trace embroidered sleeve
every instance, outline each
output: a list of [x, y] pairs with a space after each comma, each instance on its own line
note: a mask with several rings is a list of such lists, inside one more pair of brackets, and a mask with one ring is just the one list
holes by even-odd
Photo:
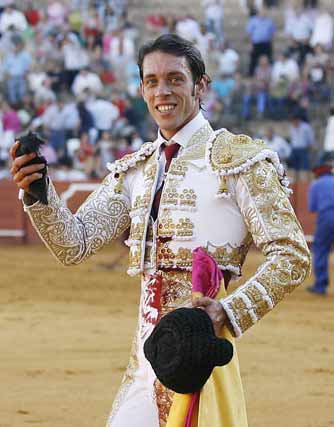
[[236, 195], [237, 201], [246, 223], [255, 243], [267, 259], [259, 268], [254, 276], [228, 296], [221, 301], [233, 328], [235, 337], [241, 336], [245, 331], [259, 320], [287, 295], [303, 282], [310, 269], [310, 254], [304, 238], [303, 232], [290, 203], [286, 192], [279, 181], [277, 173], [273, 165], [267, 161], [260, 161], [244, 173], [238, 176], [236, 186]]
[[63, 265], [77, 264], [98, 251], [104, 245], [119, 235], [130, 226], [129, 207], [129, 198], [125, 195], [120, 186], [121, 179], [115, 179], [113, 174], [109, 174], [98, 188], [94, 191], [74, 214], [66, 207], [57, 194], [51, 181], [49, 181], [48, 194], [48, 206], [38, 202], [30, 206], [23, 206], [39, 235], [49, 249]]

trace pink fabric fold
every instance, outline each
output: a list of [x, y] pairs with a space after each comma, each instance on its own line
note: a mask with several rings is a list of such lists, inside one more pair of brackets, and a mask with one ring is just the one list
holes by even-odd
[[192, 251], [192, 292], [201, 292], [205, 296], [212, 298], [215, 298], [218, 293], [223, 275], [221, 271], [218, 267], [217, 263], [214, 258], [213, 258], [205, 252], [203, 248], [199, 247]]
[[[200, 247], [199, 247], [192, 251], [192, 291], [214, 299], [219, 292], [221, 280], [223, 279], [223, 275], [221, 271], [218, 267], [217, 262]], [[200, 396], [200, 392], [195, 392], [192, 396], [187, 415], [185, 423], [185, 427], [191, 427], [192, 420], [195, 408]]]

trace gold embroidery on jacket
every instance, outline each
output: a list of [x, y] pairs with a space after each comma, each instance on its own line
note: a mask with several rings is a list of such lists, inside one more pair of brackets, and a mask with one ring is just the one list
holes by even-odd
[[210, 160], [213, 171], [217, 171], [231, 169], [238, 167], [245, 163], [249, 159], [253, 157], [264, 149], [264, 142], [261, 140], [255, 140], [245, 135], [234, 135], [226, 130], [217, 135], [210, 149]]
[[161, 316], [163, 316], [170, 311], [175, 309], [183, 305], [191, 300], [192, 282], [192, 276], [190, 271], [169, 271], [165, 272], [162, 272], [163, 281], [162, 281], [161, 304]]
[[176, 185], [175, 181], [168, 180], [165, 188], [163, 191], [160, 206], [162, 207], [167, 206], [171, 206], [183, 208], [189, 208], [196, 209], [196, 201], [197, 197], [193, 189], [184, 189], [179, 192]]
[[133, 206], [132, 211], [134, 211], [140, 209], [145, 209], [149, 207], [151, 200], [151, 189], [147, 189], [143, 195], [140, 195], [136, 196]]
[[187, 162], [179, 159], [173, 159], [173, 160], [168, 171], [168, 175], [171, 175], [177, 177], [178, 179], [183, 178], [186, 174], [188, 170], [188, 167]]
[[145, 231], [145, 217], [141, 217], [141, 221], [137, 223], [136, 223], [133, 221], [132, 221], [130, 229], [130, 234], [129, 238], [130, 242], [132, 240], [141, 242], [143, 239]]
[[139, 245], [135, 245], [130, 247], [129, 256], [129, 269], [135, 268], [136, 269], [140, 266], [141, 260], [141, 246]]
[[[250, 195], [250, 201], [248, 205], [243, 207], [243, 213], [246, 224], [253, 237], [255, 243], [261, 250], [267, 260], [257, 272], [245, 285], [226, 298], [227, 308], [231, 310], [229, 314], [233, 326], [237, 325], [239, 331], [235, 329], [237, 335], [241, 335], [251, 324], [250, 319], [251, 311], [254, 315], [253, 323], [258, 320], [272, 308], [289, 293], [302, 283], [309, 272], [310, 264], [310, 254], [299, 223], [290, 204], [286, 193], [283, 189], [273, 165], [267, 161], [262, 161], [254, 165], [250, 170], [240, 175]], [[244, 297], [251, 303], [248, 312], [242, 303]]]
[[169, 211], [166, 211], [159, 220], [158, 231], [158, 237], [169, 237], [176, 240], [179, 238], [188, 240], [194, 238], [193, 232], [194, 228], [194, 224], [190, 220], [189, 218], [181, 218], [176, 222], [174, 222]]
[[163, 386], [157, 378], [154, 383], [154, 391], [159, 417], [159, 427], [164, 427], [166, 426], [169, 413], [172, 403], [174, 392], [168, 389], [164, 385]]

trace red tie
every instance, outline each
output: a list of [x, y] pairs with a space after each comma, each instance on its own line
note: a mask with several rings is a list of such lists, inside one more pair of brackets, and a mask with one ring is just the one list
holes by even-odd
[[[165, 168], [165, 172], [168, 172], [172, 158], [175, 157], [180, 147], [180, 145], [176, 143], [172, 143], [174, 144], [167, 145], [163, 144], [166, 161]], [[154, 220], [157, 218], [160, 202], [162, 191], [164, 184], [164, 180], [161, 186], [156, 193], [154, 199], [151, 213]]]

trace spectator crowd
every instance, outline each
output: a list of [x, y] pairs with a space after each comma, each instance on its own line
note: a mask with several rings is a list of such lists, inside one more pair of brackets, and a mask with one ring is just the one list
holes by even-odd
[[[8, 176], [8, 149], [15, 137], [29, 130], [38, 131], [48, 142], [43, 149], [52, 177], [59, 180], [80, 180], [106, 176], [106, 164], [138, 149], [143, 141], [155, 139], [156, 130], [140, 94], [140, 84], [136, 61], [138, 46], [142, 41], [170, 31], [191, 40], [197, 45], [212, 72], [212, 82], [205, 101], [205, 114], [215, 127], [222, 127], [228, 115], [235, 117], [242, 124], [251, 120], [268, 119], [272, 122], [290, 119], [290, 131], [284, 138], [270, 125], [262, 135], [287, 166], [298, 171], [311, 169], [310, 150], [318, 149], [309, 111], [311, 104], [327, 108], [332, 99], [334, 65], [333, 54], [334, 15], [315, 1], [305, 1], [303, 7], [293, 7], [292, 2], [287, 2], [284, 8], [284, 49], [274, 54], [274, 42], [278, 32], [277, 25], [261, 1], [240, 1], [240, 5], [248, 11], [249, 17], [244, 32], [250, 51], [247, 70], [243, 65], [241, 55], [228, 38], [224, 26], [224, 0], [202, 0], [204, 20], [200, 22], [192, 16], [158, 15], [146, 15], [144, 30], [129, 19], [129, 6], [127, 0], [49, 0], [44, 2], [0, 0], [0, 84], [1, 88], [0, 109], [0, 178]], [[334, 152], [332, 109], [329, 117], [324, 147], [326, 151]], [[278, 1], [266, 1], [266, 6], [277, 6]]]

